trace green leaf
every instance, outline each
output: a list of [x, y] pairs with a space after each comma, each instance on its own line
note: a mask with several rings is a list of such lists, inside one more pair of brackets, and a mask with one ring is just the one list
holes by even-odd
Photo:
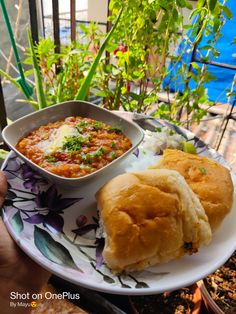
[[195, 15], [201, 14], [199, 13], [203, 10], [201, 8], [198, 8], [194, 9], [191, 13], [189, 17], [190, 21]]
[[209, 0], [209, 7], [211, 12], [214, 11], [215, 7], [217, 3], [217, 0]]
[[39, 67], [37, 57], [34, 48], [32, 37], [30, 31], [31, 30], [27, 30], [28, 39], [30, 48], [30, 52], [32, 56], [32, 60], [34, 69], [35, 82], [36, 86], [36, 91], [39, 109], [41, 109], [47, 107], [46, 97], [45, 96], [43, 88], [41, 72]]
[[118, 49], [117, 48], [117, 44], [115, 43], [109, 43], [106, 48], [107, 51], [111, 53], [115, 51], [114, 50]]
[[231, 11], [227, 6], [223, 6], [223, 8], [222, 8], [225, 15], [228, 19], [232, 19], [232, 15], [233, 16]]
[[191, 64], [193, 68], [197, 70], [201, 70], [200, 66], [196, 63], [194, 62], [191, 63]]
[[187, 7], [185, 8], [192, 9], [192, 6], [188, 1], [184, 0], [176, 0], [177, 5], [182, 8]]
[[208, 45], [203, 45], [205, 46], [201, 46], [200, 49], [203, 50], [207, 50], [212, 49], [212, 46]]
[[43, 255], [44, 256], [51, 261], [57, 264], [69, 267], [75, 269], [80, 270], [78, 271], [83, 272], [82, 270], [78, 268], [76, 264], [75, 264], [71, 255], [67, 248], [66, 248], [60, 243], [54, 240], [50, 234], [46, 231], [36, 226], [34, 226], [34, 241], [35, 245], [38, 249]]
[[178, 19], [178, 12], [174, 7], [172, 15], [174, 21], [176, 22]]
[[[218, 18], [215, 18], [214, 21], [213, 30], [214, 32], [218, 32], [219, 28], [220, 30], [221, 24], [221, 23]], [[209, 49], [213, 49], [211, 48], [213, 47], [209, 48]]]
[[17, 211], [11, 219], [10, 221], [13, 228], [16, 233], [19, 234], [21, 233], [24, 227], [22, 219], [20, 213], [20, 211]]
[[88, 29], [86, 25], [82, 24], [79, 24], [79, 26], [80, 30], [84, 33], [87, 33]]
[[205, 0], [198, 0], [196, 5], [198, 9], [199, 8], [206, 6], [205, 5]]
[[192, 4], [191, 3], [187, 1], [186, 4], [186, 8], [190, 10], [194, 9], [193, 8]]
[[34, 72], [34, 70], [32, 69], [30, 69], [24, 72], [25, 77], [26, 76], [29, 76], [33, 74]]
[[217, 80], [218, 79], [209, 72], [208, 72], [206, 73], [205, 74], [204, 81], [207, 82], [209, 82], [213, 80]]
[[114, 25], [110, 31], [107, 35], [94, 60], [87, 75], [82, 83], [80, 88], [75, 98], [75, 100], [85, 100], [90, 84], [95, 73], [100, 59], [105, 49], [107, 44], [112, 36], [120, 19], [122, 12], [122, 10], [121, 10], [116, 21]]
[[107, 95], [105, 91], [98, 91], [100, 92], [96, 92], [96, 96], [104, 97], [108, 96]]
[[4, 76], [4, 77], [12, 83], [22, 94], [24, 94], [23, 89], [22, 89], [20, 84], [18, 83], [16, 79], [12, 78], [11, 76], [1, 69], [0, 70], [0, 75]]
[[135, 92], [130, 92], [129, 95], [132, 99], [134, 99], [138, 101], [140, 98], [140, 94], [134, 93]]
[[201, 174], [206, 174], [207, 172], [206, 168], [202, 167], [200, 167], [199, 170]]

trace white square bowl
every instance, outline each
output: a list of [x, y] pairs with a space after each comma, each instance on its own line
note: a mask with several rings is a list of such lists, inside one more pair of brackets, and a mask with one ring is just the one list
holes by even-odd
[[[15, 121], [3, 129], [2, 136], [6, 144], [21, 158], [36, 171], [53, 182], [59, 184], [68, 184], [72, 186], [76, 186], [80, 183], [85, 181], [90, 180], [102, 175], [106, 172], [111, 170], [116, 167], [141, 143], [144, 135], [142, 129], [134, 123], [125, 119], [110, 111], [88, 102], [82, 101], [68, 101], [48, 107], [44, 109], [34, 112]], [[52, 173], [32, 162], [16, 149], [16, 145], [20, 139], [29, 134], [33, 130], [52, 122], [63, 119], [70, 116], [78, 116], [85, 117], [104, 122], [114, 127], [120, 128], [124, 135], [129, 138], [133, 146], [121, 156], [105, 166], [90, 174], [77, 178], [67, 178]]]

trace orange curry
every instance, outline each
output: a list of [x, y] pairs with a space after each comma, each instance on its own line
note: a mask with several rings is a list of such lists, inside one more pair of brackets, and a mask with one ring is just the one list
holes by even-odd
[[132, 145], [129, 139], [123, 134], [119, 128], [113, 127], [105, 123], [88, 118], [78, 117], [68, 117], [63, 120], [49, 123], [33, 131], [28, 135], [20, 140], [16, 147], [20, 152], [36, 164], [49, 171], [60, 176], [71, 178], [76, 178], [84, 176], [97, 170], [103, 167], [125, 153]]

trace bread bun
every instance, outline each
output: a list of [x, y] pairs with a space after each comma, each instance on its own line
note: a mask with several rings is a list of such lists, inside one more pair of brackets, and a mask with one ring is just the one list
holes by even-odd
[[178, 257], [195, 252], [203, 245], [208, 244], [211, 240], [211, 229], [207, 218], [198, 198], [189, 187], [182, 176], [177, 171], [162, 169], [158, 169], [123, 174], [114, 178], [106, 184], [97, 192], [96, 196], [101, 219], [104, 229], [106, 235], [103, 256], [106, 263], [114, 272], [141, 270], [156, 263], [167, 262]]
[[199, 198], [204, 208], [209, 220], [212, 230], [214, 230], [220, 225], [224, 218], [229, 212], [232, 206], [233, 198], [233, 185], [230, 173], [228, 169], [214, 161], [208, 158], [202, 156], [190, 154], [177, 150], [165, 149], [163, 157], [156, 167], [170, 169], [178, 171], [185, 179], [193, 191]]

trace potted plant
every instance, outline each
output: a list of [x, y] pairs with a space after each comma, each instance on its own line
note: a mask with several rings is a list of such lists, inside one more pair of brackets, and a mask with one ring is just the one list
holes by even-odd
[[[102, 105], [108, 109], [140, 112], [145, 113], [156, 104], [156, 110], [154, 116], [170, 120], [175, 123], [180, 123], [184, 113], [186, 120], [199, 121], [207, 113], [202, 104], [213, 105], [208, 100], [206, 91], [204, 87], [205, 82], [214, 79], [203, 64], [202, 68], [192, 61], [188, 66], [183, 62], [178, 74], [185, 85], [184, 93], [175, 93], [173, 100], [159, 103], [159, 93], [164, 90], [162, 84], [166, 77], [171, 75], [173, 82], [176, 78], [172, 72], [175, 68], [175, 62], [180, 62], [183, 55], [192, 53], [195, 45], [200, 42], [204, 33], [209, 37], [209, 44], [204, 48], [207, 52], [204, 58], [205, 62], [209, 62], [219, 53], [215, 47], [217, 40], [221, 35], [221, 28], [226, 19], [231, 17], [231, 13], [225, 3], [220, 1], [198, 1], [194, 10], [189, 1], [185, 0], [158, 1], [160, 0], [140, 1], [129, 0], [122, 2], [115, 0], [110, 0], [110, 15], [109, 19], [115, 24], [105, 39], [94, 23], [88, 28], [82, 27], [86, 38], [86, 44], [76, 43], [64, 48], [60, 55], [54, 53], [54, 43], [49, 39], [41, 39], [38, 45], [34, 45], [29, 34], [30, 50], [30, 58], [25, 61], [33, 65], [36, 85], [36, 97], [27, 99], [36, 109], [67, 100], [87, 98], [94, 94], [103, 98]], [[184, 36], [185, 42], [179, 55], [173, 53], [173, 46], [177, 46], [179, 42]], [[191, 24], [186, 25], [183, 19], [183, 9], [189, 9]], [[190, 79], [197, 82], [196, 88], [190, 88]], [[189, 33], [183, 32], [180, 38], [178, 30], [190, 29]], [[19, 84], [8, 76], [8, 79], [20, 89]], [[1, 69], [0, 74], [6, 75]], [[106, 58], [109, 53], [111, 58]], [[174, 65], [168, 67], [168, 63]]]
[[153, 314], [157, 313], [162, 314], [172, 314], [176, 313], [181, 314], [200, 314], [202, 306], [202, 300], [201, 293], [197, 285], [195, 283], [194, 285], [170, 292], [166, 292], [161, 294], [149, 296], [129, 297], [129, 298], [134, 314]]
[[[154, 116], [166, 119], [179, 124], [181, 119], [200, 122], [201, 118], [207, 113], [206, 105], [210, 107], [214, 104], [209, 101], [204, 84], [215, 79], [204, 64], [200, 66], [195, 62], [191, 61], [191, 55], [201, 41], [204, 34], [208, 40], [208, 44], [201, 48], [207, 52], [202, 57], [204, 62], [211, 62], [215, 56], [219, 55], [216, 44], [221, 35], [222, 26], [232, 15], [225, 2], [215, 1], [197, 1], [195, 10], [188, 1], [141, 1], [135, 2], [131, 0], [123, 2], [112, 0], [110, 3], [111, 19], [114, 19], [119, 9], [123, 6], [123, 13], [119, 24], [112, 38], [116, 48], [110, 46], [110, 51], [114, 51], [113, 56], [116, 62], [108, 65], [103, 62], [98, 88], [103, 99], [103, 105], [109, 109], [120, 109], [137, 112], [146, 112], [156, 104], [156, 109]], [[180, 79], [184, 85], [184, 91], [175, 93], [172, 100], [168, 99], [164, 102], [159, 103], [159, 93], [163, 91], [163, 82], [167, 77], [171, 77], [173, 84]], [[186, 25], [183, 19], [183, 9], [188, 9], [191, 23]], [[173, 46], [177, 47], [180, 41], [184, 41], [177, 55], [174, 51]], [[182, 60], [184, 54], [188, 56], [189, 64]], [[190, 85], [190, 81], [194, 81], [196, 85], [193, 89]], [[176, 63], [181, 64], [176, 74]], [[189, 32], [183, 31], [181, 37], [178, 30], [185, 30]], [[150, 61], [155, 54], [155, 62]], [[113, 90], [109, 83], [113, 81]], [[168, 97], [168, 85], [167, 90]]]
[[236, 312], [235, 284], [236, 272], [236, 250], [225, 264], [218, 269], [213, 273], [208, 276], [203, 280], [198, 282], [198, 285], [201, 291], [202, 296], [207, 308], [211, 313], [222, 314], [232, 314]]

